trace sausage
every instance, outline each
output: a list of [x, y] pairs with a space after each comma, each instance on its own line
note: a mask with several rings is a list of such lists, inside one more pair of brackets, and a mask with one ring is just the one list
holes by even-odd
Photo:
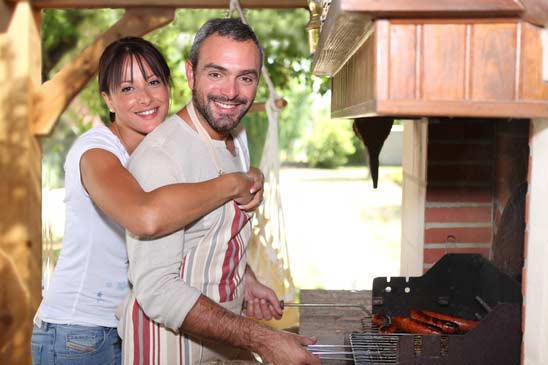
[[410, 333], [421, 334], [442, 334], [441, 329], [427, 324], [422, 323], [407, 317], [403, 317], [397, 316], [392, 318], [392, 323], [400, 330], [404, 332]]
[[397, 331], [397, 327], [393, 324], [390, 325], [386, 327], [380, 327], [378, 333], [381, 334], [389, 334], [394, 333]]
[[380, 328], [385, 326], [388, 322], [388, 321], [385, 315], [377, 314], [373, 314], [371, 320], [372, 323], [376, 325]]
[[418, 321], [424, 323], [440, 328], [443, 333], [449, 334], [453, 334], [457, 332], [459, 328], [457, 324], [449, 321], [439, 319], [428, 315], [421, 311], [415, 310], [410, 310], [410, 318]]
[[460, 331], [465, 332], [470, 330], [474, 328], [480, 321], [469, 320], [440, 313], [431, 311], [423, 310], [422, 312], [427, 315], [434, 318], [455, 323], [458, 327]]

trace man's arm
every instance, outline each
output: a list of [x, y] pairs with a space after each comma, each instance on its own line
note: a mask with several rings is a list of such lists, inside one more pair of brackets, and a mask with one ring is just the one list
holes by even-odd
[[194, 306], [187, 315], [181, 327], [181, 331], [198, 337], [224, 343], [258, 353], [264, 361], [271, 362], [276, 365], [320, 365], [320, 359], [306, 350], [305, 346], [316, 343], [315, 339], [297, 335], [290, 333], [271, 329], [247, 318], [233, 314], [202, 294], [196, 302]]
[[[127, 233], [127, 246], [129, 262], [129, 278], [133, 286], [133, 292], [139, 304], [145, 313], [153, 320], [176, 332], [202, 292], [184, 282], [179, 275], [183, 261], [184, 248], [184, 230], [180, 230], [156, 239], [147, 240]], [[162, 148], [147, 146], [134, 155], [130, 162], [129, 169], [145, 191], [153, 190], [165, 185], [174, 184], [184, 179], [175, 162]], [[134, 214], [133, 211], [125, 214]]]

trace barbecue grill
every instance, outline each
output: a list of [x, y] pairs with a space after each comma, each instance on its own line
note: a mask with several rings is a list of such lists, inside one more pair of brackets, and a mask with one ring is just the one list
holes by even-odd
[[371, 317], [366, 317], [362, 320], [363, 332], [349, 334], [349, 340], [355, 363], [360, 365], [377, 364], [466, 365], [482, 364], [510, 365], [518, 364], [520, 360], [522, 295], [519, 284], [498, 269], [481, 255], [471, 254], [447, 254], [421, 277], [380, 277], [374, 279], [372, 294], [372, 313], [390, 316], [409, 316], [411, 310], [429, 310], [467, 319], [481, 320], [476, 327], [465, 334], [439, 335], [395, 334], [379, 334], [376, 326], [371, 323]]

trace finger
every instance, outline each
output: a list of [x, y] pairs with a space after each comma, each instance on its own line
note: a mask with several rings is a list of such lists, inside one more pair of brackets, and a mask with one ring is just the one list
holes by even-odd
[[282, 318], [282, 314], [277, 313], [277, 312], [271, 304], [269, 304], [269, 308], [270, 312], [275, 319], [280, 320]]
[[262, 200], [262, 194], [258, 195], [259, 194], [255, 194], [251, 200], [244, 205], [240, 205], [240, 209], [244, 210], [245, 211], [252, 211], [254, 210], [261, 204]]
[[260, 303], [258, 298], [255, 298], [254, 303], [254, 314], [255, 318], [261, 320], [264, 318], [263, 315]]
[[249, 317], [253, 317], [255, 316], [254, 311], [254, 304], [252, 300], [248, 300], [247, 302], [246, 309], [246, 315]]
[[301, 345], [312, 345], [316, 343], [317, 342], [317, 338], [315, 337], [309, 337], [297, 335]]
[[260, 307], [262, 314], [263, 319], [266, 320], [271, 320], [272, 318], [272, 314], [269, 308], [269, 305], [266, 300], [262, 299], [261, 299], [260, 303]]

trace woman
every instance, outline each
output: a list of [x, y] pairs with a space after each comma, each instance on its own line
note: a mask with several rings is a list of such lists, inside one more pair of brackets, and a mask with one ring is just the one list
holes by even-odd
[[110, 110], [111, 125], [96, 127], [80, 136], [71, 148], [65, 161], [66, 224], [62, 250], [47, 292], [36, 315], [32, 339], [33, 364], [120, 364], [120, 340], [117, 333], [115, 310], [129, 292], [127, 276], [127, 258], [124, 227], [137, 236], [158, 236], [173, 232], [228, 201], [234, 199], [245, 209], [253, 209], [261, 201], [262, 175], [258, 170], [253, 171], [253, 177], [242, 173], [227, 174], [213, 180], [195, 184], [174, 184], [145, 193], [126, 169], [129, 156], [147, 134], [163, 121], [168, 111], [169, 101], [170, 71], [162, 55], [152, 44], [140, 38], [128, 37], [115, 42], [106, 48], [99, 62], [99, 90]]

